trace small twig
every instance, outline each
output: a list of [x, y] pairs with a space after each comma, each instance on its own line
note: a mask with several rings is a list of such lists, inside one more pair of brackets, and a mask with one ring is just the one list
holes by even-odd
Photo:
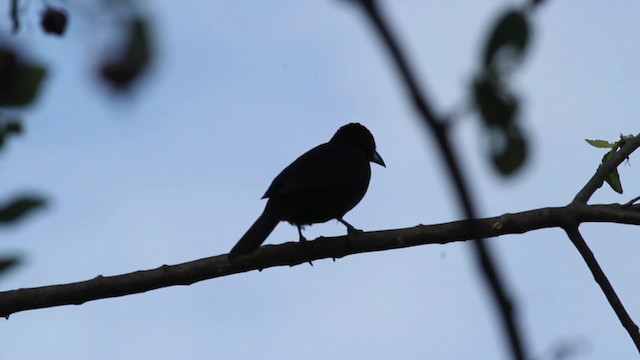
[[607, 299], [623, 326], [627, 331], [632, 339], [639, 352], [640, 350], [640, 335], [639, 328], [631, 318], [624, 307], [607, 277], [598, 263], [593, 253], [588, 246], [580, 233], [577, 224], [576, 225], [565, 228], [566, 233], [581, 255], [588, 266], [595, 280], [600, 286]]
[[621, 205], [623, 208], [627, 208], [633, 206], [639, 199], [640, 201], [640, 196], [637, 196], [626, 203]]
[[[457, 193], [465, 215], [466, 219], [476, 219], [476, 213], [467, 184], [462, 174], [461, 168], [449, 141], [446, 122], [438, 118], [419, 87], [398, 42], [392, 34], [390, 28], [384, 21], [379, 11], [375, 0], [359, 0], [374, 28], [393, 59], [416, 109], [435, 138]], [[485, 279], [489, 285], [501, 317], [503, 325], [508, 337], [512, 354], [515, 359], [522, 360], [526, 358], [521, 334], [516, 323], [513, 304], [497, 268], [488, 244], [482, 238], [478, 238], [473, 243], [477, 259]], [[467, 226], [474, 227], [474, 222], [470, 222]]]
[[596, 172], [583, 188], [578, 193], [574, 198], [572, 203], [587, 203], [590, 198], [596, 190], [602, 186], [608, 174], [615, 170], [628, 156], [640, 146], [640, 134], [637, 134], [635, 137], [629, 138], [619, 150], [611, 156], [609, 156], [606, 162], [600, 165]]

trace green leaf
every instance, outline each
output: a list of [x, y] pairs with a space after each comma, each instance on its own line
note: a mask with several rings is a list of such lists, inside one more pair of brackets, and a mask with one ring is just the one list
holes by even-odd
[[605, 140], [595, 140], [585, 139], [586, 142], [593, 146], [597, 148], [614, 148], [618, 147], [619, 143], [620, 142], [617, 142], [611, 143]]
[[16, 256], [9, 256], [11, 257], [3, 256], [5, 257], [0, 257], [0, 275], [2, 275], [9, 270], [17, 265], [21, 262], [21, 258]]
[[499, 18], [486, 44], [484, 55], [484, 66], [487, 71], [492, 72], [498, 72], [503, 66], [505, 61], [512, 63], [520, 61], [528, 45], [530, 29], [527, 17], [520, 11], [511, 9]]
[[504, 128], [508, 127], [514, 120], [518, 111], [518, 99], [507, 91], [498, 81], [487, 74], [476, 77], [473, 88], [475, 101], [481, 116], [484, 121], [485, 126], [490, 127], [496, 126]]
[[492, 160], [497, 170], [503, 175], [510, 175], [522, 167], [526, 160], [527, 156], [527, 145], [524, 137], [519, 128], [513, 124], [507, 129], [496, 129], [496, 131], [501, 131], [500, 135], [504, 137], [505, 145], [500, 149], [494, 148], [492, 151]]
[[[610, 172], [605, 179], [605, 180], [610, 186], [613, 190], [622, 195], [623, 191], [617, 168]], [[605, 163], [609, 157], [616, 153], [617, 149], [613, 149], [608, 152], [603, 156], [601, 164]]]
[[0, 90], [0, 106], [24, 106], [29, 104], [34, 101], [40, 89], [42, 81], [46, 74], [46, 68], [31, 64], [19, 63], [15, 69], [15, 74], [12, 74], [11, 78], [2, 82]]
[[0, 206], [0, 225], [14, 222], [36, 209], [43, 207], [46, 203], [43, 198], [36, 196], [23, 196], [12, 200], [7, 203], [7, 204]]
[[623, 192], [623, 191], [619, 176], [617, 169], [612, 172], [608, 174], [605, 180], [610, 186], [613, 190], [620, 194], [624, 193]]

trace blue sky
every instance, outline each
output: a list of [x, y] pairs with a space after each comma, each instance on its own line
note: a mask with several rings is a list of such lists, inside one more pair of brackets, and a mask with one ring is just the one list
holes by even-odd
[[[26, 264], [1, 280], [4, 289], [63, 283], [151, 268], [228, 252], [263, 209], [262, 195], [276, 174], [304, 151], [329, 139], [340, 125], [358, 120], [371, 130], [388, 168], [375, 167], [367, 196], [345, 219], [365, 230], [392, 229], [459, 219], [458, 207], [431, 142], [414, 115], [388, 59], [358, 10], [342, 1], [156, 1], [149, 10], [156, 32], [157, 63], [129, 100], [115, 97], [97, 83], [92, 74], [102, 35], [89, 18], [72, 17], [68, 35], [61, 39], [45, 37], [33, 26], [15, 40], [27, 42], [30, 53], [51, 65], [51, 75], [38, 104], [27, 113], [26, 135], [12, 141], [0, 157], [4, 176], [3, 197], [30, 188], [44, 193], [52, 200], [48, 209], [15, 228], [0, 230], [4, 253], [23, 253]], [[492, 305], [473, 263], [469, 244], [450, 244], [352, 256], [340, 260], [249, 273], [127, 297], [15, 314], [0, 325], [2, 359], [216, 358], [347, 359], [359, 358], [508, 359]], [[621, 133], [638, 133], [640, 55], [633, 34], [640, 33], [639, 4], [627, 2], [579, 3], [551, 1], [536, 13], [534, 43], [521, 72], [514, 78], [514, 87], [524, 98], [523, 124], [531, 141], [531, 157], [523, 170], [511, 179], [498, 178], [485, 159], [486, 138], [473, 117], [461, 118], [453, 136], [483, 216], [567, 204], [593, 173], [603, 153], [583, 142], [585, 138], [615, 139]], [[490, 240], [517, 304], [531, 355], [545, 356], [559, 344], [575, 345], [579, 359], [634, 358], [638, 354], [578, 254], [561, 230], [551, 229]], [[488, 25], [511, 1], [426, 2], [408, 1], [384, 2], [384, 8], [435, 106], [444, 113], [464, 99]], [[640, 319], [640, 292], [637, 287], [638, 230], [631, 226], [588, 224], [580, 228], [633, 318]], [[602, 187], [591, 202], [625, 202], [640, 193], [640, 179], [632, 156], [630, 166], [621, 167], [624, 196]], [[308, 228], [307, 238], [344, 234], [344, 226], [333, 222]], [[267, 241], [277, 243], [298, 239], [296, 228], [281, 223]]]

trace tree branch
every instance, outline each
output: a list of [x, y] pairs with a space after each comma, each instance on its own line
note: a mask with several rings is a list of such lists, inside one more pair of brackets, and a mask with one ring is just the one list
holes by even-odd
[[18, 32], [20, 27], [19, 10], [19, 5], [18, 0], [11, 0], [10, 7], [10, 15], [12, 22], [12, 30], [13, 34]]
[[601, 288], [607, 299], [623, 326], [627, 331], [632, 339], [639, 352], [640, 350], [640, 335], [639, 328], [631, 318], [624, 307], [607, 277], [598, 263], [594, 255], [586, 243], [578, 229], [577, 225], [565, 227], [566, 233], [587, 264], [593, 275], [595, 280]]
[[403, 248], [429, 244], [444, 244], [460, 241], [465, 241], [480, 237], [490, 237], [508, 234], [519, 234], [543, 228], [568, 227], [575, 222], [605, 222], [640, 225], [640, 212], [633, 208], [626, 208], [618, 204], [606, 205], [575, 205], [546, 208], [476, 220], [472, 231], [468, 220], [426, 226], [422, 225], [410, 228], [360, 233], [353, 236], [321, 238], [304, 243], [294, 242], [263, 246], [253, 254], [229, 263], [225, 254], [171, 266], [164, 265], [152, 270], [145, 270], [114, 276], [99, 276], [90, 280], [65, 284], [13, 290], [0, 292], [0, 316], [5, 317], [21, 311], [65, 305], [79, 305], [88, 301], [129, 295], [176, 285], [188, 285], [201, 281], [253, 270], [260, 270], [277, 266], [292, 266], [319, 259], [338, 258], [354, 254]]
[[[578, 229], [579, 222], [576, 222], [564, 228], [568, 236], [581, 255], [604, 294], [612, 308], [618, 317], [622, 325], [627, 331], [632, 339], [639, 352], [640, 350], [640, 333], [637, 326], [631, 318], [619, 298], [610, 282], [597, 261], [593, 253], [583, 238]], [[608, 157], [599, 167], [595, 173], [587, 183], [578, 193], [568, 207], [585, 205], [597, 189], [601, 187], [609, 173], [613, 171], [634, 151], [640, 146], [640, 133], [634, 137], [629, 137], [616, 153]], [[639, 208], [633, 204], [640, 198], [637, 197], [622, 205], [616, 205], [622, 208], [634, 209], [636, 212]]]
[[[361, 5], [383, 44], [391, 56], [418, 113], [434, 137], [453, 183], [465, 217], [472, 220], [477, 217], [475, 207], [458, 160], [449, 140], [446, 124], [443, 120], [437, 117], [427, 98], [418, 85], [417, 80], [410, 68], [407, 60], [400, 48], [399, 42], [393, 35], [390, 28], [385, 22], [380, 13], [375, 0], [358, 0], [357, 2]], [[522, 360], [526, 358], [522, 337], [516, 323], [513, 304], [504, 284], [494, 260], [489, 246], [482, 237], [478, 237], [473, 243], [477, 261], [485, 280], [488, 284], [502, 319], [503, 327], [507, 335], [514, 359]], [[473, 230], [476, 224], [472, 221], [464, 225]]]
[[600, 165], [596, 172], [583, 188], [578, 192], [573, 201], [575, 203], [586, 203], [597, 189], [601, 187], [609, 173], [613, 171], [634, 151], [640, 146], [640, 134], [637, 135], [627, 140], [623, 146], [613, 155], [608, 158], [606, 162]]

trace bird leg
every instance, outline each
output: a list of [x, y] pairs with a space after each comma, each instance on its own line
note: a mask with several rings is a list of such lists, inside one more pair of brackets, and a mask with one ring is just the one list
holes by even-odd
[[[302, 229], [301, 231], [302, 226], [298, 225], [297, 227], [299, 235], [299, 241], [304, 244], [307, 240], [302, 234]], [[312, 267], [313, 265], [313, 264], [311, 260], [309, 260], [308, 262]]]
[[363, 232], [363, 231], [356, 228], [347, 222], [342, 218], [340, 217], [341, 218], [337, 218], [337, 220], [347, 227], [347, 231], [348, 235], [355, 235], [355, 234]]
[[299, 241], [301, 242], [305, 242], [308, 240], [303, 236], [302, 231], [302, 226], [298, 225], [297, 227], [299, 235]]

